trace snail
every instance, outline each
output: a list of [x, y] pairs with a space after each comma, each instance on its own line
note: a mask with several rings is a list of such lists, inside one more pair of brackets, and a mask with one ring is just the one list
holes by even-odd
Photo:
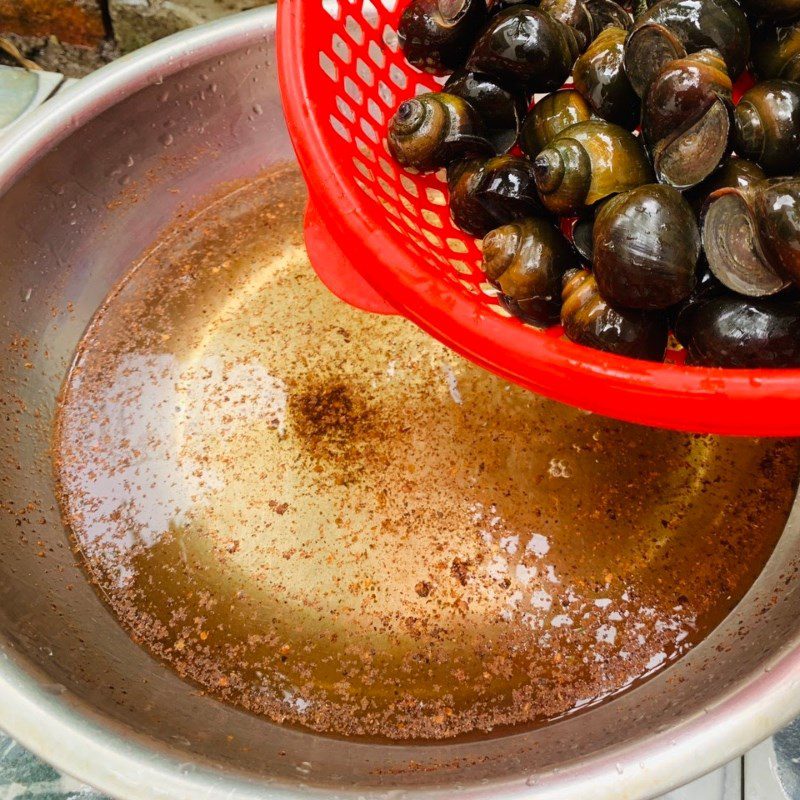
[[539, 153], [534, 162], [537, 187], [543, 204], [549, 211], [564, 216], [573, 216], [606, 197], [653, 181], [653, 172], [641, 141], [619, 126], [600, 120], [591, 120], [568, 127], [552, 140], [546, 149]]
[[597, 214], [594, 229], [594, 272], [601, 295], [617, 307], [645, 310], [666, 309], [687, 299], [695, 288], [697, 267], [701, 251], [700, 232], [692, 209], [679, 192], [671, 187], [652, 183], [612, 197]]
[[541, 0], [539, 7], [561, 22], [570, 26], [576, 33], [576, 40], [580, 50], [584, 50], [606, 27], [615, 26], [626, 30], [632, 26], [633, 22], [631, 15], [622, 7], [612, 0]]
[[735, 156], [730, 156], [723, 163], [712, 175], [686, 195], [690, 203], [699, 216], [706, 201], [712, 193], [724, 188], [746, 188], [765, 179], [766, 175], [758, 165], [751, 161]]
[[429, 93], [402, 103], [389, 125], [388, 144], [391, 154], [401, 165], [427, 171], [446, 166], [454, 160], [480, 154], [491, 155], [495, 150], [485, 136], [483, 126], [476, 112], [468, 102], [459, 97], [445, 93]]
[[626, 30], [630, 29], [633, 24], [633, 18], [630, 12], [621, 5], [611, 0], [583, 0], [594, 22], [595, 31], [597, 35], [608, 27], [617, 27]]
[[577, 269], [565, 273], [561, 321], [567, 338], [578, 344], [618, 355], [645, 360], [663, 361], [668, 341], [668, 322], [665, 314], [618, 309], [611, 306], [601, 295], [594, 275], [585, 270]]
[[398, 29], [398, 38], [405, 57], [413, 65], [422, 70], [436, 74], [445, 74], [459, 68], [467, 57], [478, 32], [488, 17], [487, 0], [411, 0], [400, 18]]
[[526, 4], [530, 5], [531, 4], [530, 0], [492, 0], [489, 10], [490, 16], [494, 16], [501, 12], [519, 5]]
[[444, 87], [445, 92], [458, 96], [470, 103], [477, 112], [485, 128], [486, 136], [492, 143], [498, 155], [506, 153], [516, 144], [522, 122], [526, 114], [527, 104], [524, 93], [504, 86], [499, 82], [489, 76], [461, 70], [452, 75]]
[[526, 159], [505, 155], [493, 158], [483, 163], [471, 161], [450, 170], [448, 175], [451, 195], [451, 210], [455, 223], [468, 233], [477, 236], [484, 236], [494, 228], [540, 213], [542, 209], [537, 196], [532, 163]]
[[594, 38], [596, 34], [594, 20], [583, 0], [541, 0], [538, 7], [559, 21], [571, 27], [575, 33], [578, 48], [582, 51]]
[[530, 218], [495, 229], [483, 239], [483, 268], [490, 282], [500, 290], [507, 308], [526, 321], [539, 326], [548, 326], [558, 321], [560, 315], [562, 278], [567, 269], [575, 265], [576, 257], [567, 240], [552, 224], [540, 218]]
[[735, 111], [734, 128], [734, 147], [738, 154], [758, 163], [768, 175], [790, 174], [800, 169], [800, 83], [777, 79], [761, 82], [745, 93]]
[[575, 220], [572, 229], [572, 237], [573, 245], [581, 257], [588, 263], [592, 263], [593, 259], [593, 234], [596, 215], [596, 209], [593, 208], [588, 210]]
[[687, 300], [668, 310], [668, 317], [671, 328], [677, 341], [681, 342], [686, 335], [685, 325], [684, 324], [691, 314], [694, 307], [712, 297], [717, 297], [727, 293], [727, 289], [717, 280], [706, 263], [699, 268], [697, 282], [694, 290]]
[[704, 50], [684, 58], [669, 62], [652, 81], [643, 106], [642, 131], [653, 157], [654, 167], [659, 181], [682, 190], [693, 187], [710, 176], [728, 154], [731, 128], [732, 84], [720, 54], [714, 50]]
[[624, 68], [625, 43], [627, 35], [626, 31], [617, 27], [608, 27], [599, 34], [576, 63], [573, 72], [574, 86], [588, 102], [598, 116], [633, 131], [638, 125], [640, 117], [640, 102], [630, 83]]
[[450, 198], [450, 211], [454, 222], [460, 229], [473, 236], [483, 237], [497, 225], [492, 215], [477, 198], [476, 190], [485, 160], [477, 158], [453, 163], [447, 170], [447, 175]]
[[762, 297], [776, 294], [791, 284], [800, 285], [800, 178], [778, 178], [757, 183], [746, 188], [724, 188], [712, 194], [708, 201], [703, 217], [703, 242], [711, 270], [721, 283], [735, 292], [752, 297]]
[[791, 25], [780, 27], [768, 24], [759, 25], [755, 30], [753, 44], [753, 63], [755, 71], [761, 80], [780, 78], [796, 82], [800, 81], [800, 21]]
[[711, 294], [686, 309], [680, 316], [676, 329], [676, 335], [687, 352], [687, 363], [696, 366], [720, 367], [750, 369], [755, 368], [787, 368], [800, 367], [800, 302], [795, 300], [763, 299], [743, 297], [732, 294]]
[[668, 62], [685, 57], [688, 53], [712, 47], [720, 52], [733, 79], [737, 79], [748, 63], [750, 52], [750, 31], [747, 19], [736, 0], [661, 0], [638, 17], [626, 44], [625, 65], [632, 86], [640, 97], [644, 97], [652, 81]]
[[522, 150], [528, 155], [535, 158], [559, 133], [574, 124], [590, 120], [593, 115], [591, 108], [581, 94], [575, 90], [560, 90], [544, 97], [529, 111], [523, 123], [520, 142]]
[[488, 74], [496, 78], [521, 84], [529, 93], [553, 91], [561, 86], [569, 75], [578, 53], [578, 45], [572, 29], [538, 8], [523, 4], [506, 9], [493, 17], [478, 39], [467, 62], [467, 69]]
[[742, 0], [742, 4], [747, 12], [763, 19], [770, 20], [774, 22], [788, 22], [800, 18], [800, 0]]

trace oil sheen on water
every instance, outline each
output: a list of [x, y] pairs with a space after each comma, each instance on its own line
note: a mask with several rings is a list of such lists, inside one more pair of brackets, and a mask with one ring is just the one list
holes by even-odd
[[403, 320], [359, 313], [332, 297], [313, 275], [303, 250], [301, 224], [305, 195], [299, 173], [288, 167], [246, 187], [231, 187], [201, 214], [179, 223], [107, 301], [88, 330], [65, 388], [55, 446], [63, 510], [89, 574], [120, 623], [153, 654], [213, 695], [268, 718], [333, 734], [424, 739], [542, 723], [601, 701], [665, 667], [704, 637], [737, 603], [763, 567], [783, 529], [794, 495], [800, 457], [797, 443], [682, 435], [617, 423], [536, 397], [466, 363]]

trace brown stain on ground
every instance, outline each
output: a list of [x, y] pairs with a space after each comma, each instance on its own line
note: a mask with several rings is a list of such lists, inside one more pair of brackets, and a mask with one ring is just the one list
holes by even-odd
[[106, 36], [101, 4], [95, 0], [0, 0], [0, 30], [30, 37], [54, 36], [66, 43], [88, 47], [98, 45]]

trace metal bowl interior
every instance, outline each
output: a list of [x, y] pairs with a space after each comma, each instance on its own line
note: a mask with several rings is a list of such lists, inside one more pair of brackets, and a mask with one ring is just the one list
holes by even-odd
[[82, 332], [109, 290], [176, 216], [189, 210], [221, 182], [250, 178], [292, 155], [281, 112], [274, 62], [275, 9], [258, 9], [163, 41], [98, 72], [30, 118], [0, 151], [0, 346], [0, 371], [5, 388], [0, 403], [2, 514], [0, 518], [0, 726], [56, 766], [119, 798], [426, 797], [558, 798], [643, 798], [653, 796], [718, 766], [763, 739], [800, 712], [800, 593], [795, 579], [800, 528], [797, 508], [767, 569], [734, 614], [686, 658], [637, 689], [593, 710], [532, 732], [432, 745], [388, 745], [342, 741], [275, 725], [208, 699], [154, 660], [128, 638], [87, 583], [72, 554], [57, 509], [49, 443], [58, 393]]

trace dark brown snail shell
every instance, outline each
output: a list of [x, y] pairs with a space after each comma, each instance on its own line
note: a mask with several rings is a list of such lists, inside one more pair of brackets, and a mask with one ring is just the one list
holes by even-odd
[[735, 156], [730, 156], [723, 163], [717, 171], [690, 192], [686, 196], [693, 208], [699, 216], [707, 200], [711, 194], [724, 188], [738, 188], [745, 189], [752, 185], [763, 181], [766, 177], [764, 171], [754, 162]]
[[468, 101], [478, 113], [486, 132], [486, 136], [494, 146], [495, 152], [499, 155], [506, 153], [516, 144], [522, 123], [527, 110], [527, 103], [523, 92], [507, 88], [495, 79], [482, 74], [460, 70], [452, 75], [444, 87], [445, 92], [458, 96]]
[[694, 307], [712, 297], [717, 297], [728, 293], [727, 289], [719, 282], [710, 270], [707, 264], [703, 264], [699, 269], [697, 282], [695, 288], [689, 298], [683, 303], [677, 305], [667, 311], [671, 328], [678, 342], [682, 342], [687, 336], [684, 324], [692, 312]]
[[520, 144], [523, 151], [534, 159], [560, 132], [577, 123], [590, 120], [593, 116], [592, 109], [580, 93], [575, 90], [560, 90], [544, 97], [529, 111], [523, 123]]
[[715, 171], [729, 152], [730, 144], [732, 97], [732, 84], [723, 60], [717, 51], [705, 50], [682, 59], [669, 62], [652, 81], [643, 106], [642, 131], [653, 157], [654, 167], [659, 181], [682, 190], [690, 188], [700, 183]]
[[750, 53], [750, 31], [747, 19], [736, 0], [661, 0], [637, 18], [626, 46], [625, 65], [632, 85], [640, 97], [644, 97], [652, 81], [668, 62], [706, 48], [713, 48], [721, 53], [732, 78], [737, 78], [747, 65]]
[[596, 33], [595, 36], [608, 27], [617, 27], [627, 31], [633, 26], [633, 18], [628, 10], [613, 0], [585, 0], [585, 4], [593, 20]]
[[519, 5], [535, 5], [536, 3], [531, 3], [531, 0], [493, 0], [490, 4], [489, 11], [490, 17], [495, 16], [501, 12]]
[[778, 178], [758, 183], [747, 188], [723, 189], [711, 195], [704, 213], [703, 224], [703, 240], [710, 267], [715, 276], [728, 288], [738, 293], [753, 297], [769, 296], [782, 291], [791, 282], [800, 286], [800, 178]]
[[654, 179], [652, 168], [640, 140], [621, 127], [601, 120], [592, 120], [571, 126], [563, 131], [534, 160], [537, 187], [543, 204], [548, 210], [562, 216], [575, 216], [584, 209], [611, 195], [649, 183]]
[[759, 83], [745, 93], [735, 111], [734, 146], [737, 153], [743, 157], [755, 161], [770, 175], [792, 174], [800, 168], [800, 83], [776, 79]]
[[731, 294], [711, 296], [696, 303], [681, 315], [680, 325], [675, 327], [679, 340], [687, 352], [687, 364], [701, 366], [750, 369], [757, 368], [791, 368], [800, 366], [800, 302], [789, 300], [747, 298]]
[[742, 0], [742, 4], [748, 13], [761, 18], [775, 22], [788, 22], [800, 18], [800, 0]]
[[437, 74], [446, 74], [462, 66], [469, 53], [477, 34], [488, 18], [487, 0], [411, 0], [400, 18], [398, 29], [398, 38], [405, 57], [413, 65], [422, 70]]
[[539, 201], [534, 179], [533, 166], [529, 160], [505, 154], [483, 162], [470, 161], [452, 168], [448, 172], [450, 190], [451, 212], [457, 225], [472, 235], [484, 236], [494, 228], [541, 213], [542, 209]]
[[482, 237], [495, 228], [497, 224], [493, 216], [478, 199], [476, 192], [485, 160], [481, 159], [471, 159], [455, 163], [448, 168], [447, 174], [450, 197], [449, 207], [454, 222], [460, 229], [473, 236]]
[[780, 27], [769, 24], [762, 24], [755, 29], [752, 52], [754, 70], [761, 80], [780, 78], [796, 82], [800, 80], [800, 21], [791, 25]]
[[540, 218], [529, 218], [499, 228], [489, 233], [483, 241], [483, 268], [490, 282], [501, 291], [507, 308], [528, 322], [541, 326], [548, 326], [558, 321], [560, 315], [562, 278], [566, 270], [574, 266], [577, 259], [567, 240], [551, 223]]
[[649, 310], [665, 309], [684, 301], [690, 296], [695, 286], [701, 247], [700, 234], [694, 213], [688, 203], [677, 190], [657, 183], [634, 189], [610, 199], [598, 213], [594, 228], [594, 272], [601, 294], [616, 307]]
[[587, 262], [591, 264], [593, 260], [593, 233], [595, 221], [595, 213], [594, 209], [590, 209], [580, 217], [576, 219], [572, 229], [572, 235], [573, 245], [580, 256]]
[[523, 4], [508, 8], [492, 18], [478, 39], [467, 62], [467, 69], [491, 75], [501, 80], [514, 81], [523, 86], [530, 93], [552, 91], [562, 86], [569, 75], [578, 53], [578, 46], [572, 29], [537, 8]]
[[593, 19], [583, 0], [541, 0], [538, 7], [559, 21], [571, 27], [575, 33], [579, 50], [584, 50], [589, 43], [595, 38], [596, 32]]
[[542, 209], [536, 188], [533, 165], [528, 159], [506, 155], [491, 159], [485, 163], [476, 191], [478, 199], [493, 216], [496, 221], [496, 226], [502, 225], [541, 213]]
[[615, 354], [643, 360], [663, 361], [668, 341], [668, 322], [665, 314], [656, 314], [613, 308], [601, 295], [594, 275], [585, 270], [576, 269], [566, 273], [564, 281], [561, 321], [567, 338], [578, 344]]
[[640, 117], [640, 100], [631, 85], [624, 67], [625, 42], [627, 37], [626, 31], [616, 27], [608, 27], [599, 34], [576, 63], [573, 72], [573, 79], [576, 89], [583, 95], [597, 115], [604, 119], [631, 130], [638, 126]]
[[401, 104], [389, 125], [388, 144], [391, 154], [401, 165], [425, 171], [446, 167], [453, 161], [473, 155], [491, 155], [495, 150], [485, 137], [483, 125], [477, 113], [468, 102], [457, 96], [444, 93], [423, 94]]

